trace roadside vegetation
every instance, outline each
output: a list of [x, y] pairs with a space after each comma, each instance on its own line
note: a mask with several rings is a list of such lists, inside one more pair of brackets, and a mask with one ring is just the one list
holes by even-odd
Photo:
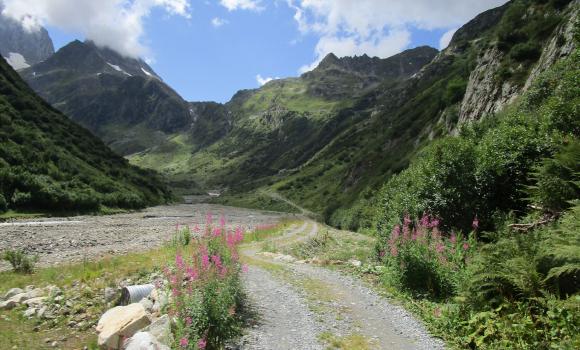
[[541, 77], [514, 109], [463, 128], [458, 137], [447, 137], [427, 147], [413, 160], [408, 168], [389, 180], [382, 189], [376, 205], [377, 258], [387, 269], [380, 274], [383, 286], [409, 301], [436, 333], [458, 348], [487, 349], [571, 349], [580, 347], [580, 172], [580, 113], [580, 100], [580, 50], [559, 63]]

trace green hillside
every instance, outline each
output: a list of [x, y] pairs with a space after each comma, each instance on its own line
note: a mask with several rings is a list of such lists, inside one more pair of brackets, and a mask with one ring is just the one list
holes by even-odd
[[29, 210], [58, 211], [97, 211], [103, 206], [118, 208], [137, 208], [166, 202], [171, 199], [171, 194], [154, 172], [142, 170], [132, 166], [124, 159], [116, 155], [91, 133], [72, 122], [65, 116], [50, 106], [35, 94], [9, 65], [1, 58], [0, 63], [0, 211], [11, 209], [20, 211]]

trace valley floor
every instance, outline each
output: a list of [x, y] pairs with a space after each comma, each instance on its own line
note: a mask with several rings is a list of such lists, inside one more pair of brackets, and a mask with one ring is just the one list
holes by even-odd
[[[118, 255], [146, 251], [160, 246], [174, 235], [176, 225], [194, 227], [197, 223], [200, 227], [205, 223], [207, 213], [212, 213], [216, 220], [222, 215], [228, 218], [228, 226], [240, 226], [250, 230], [257, 225], [276, 222], [282, 219], [285, 215], [279, 213], [244, 209], [210, 204], [183, 204], [177, 205], [152, 207], [142, 211], [115, 215], [93, 216], [81, 216], [62, 218], [43, 218], [28, 220], [17, 220], [6, 223], [0, 223], [0, 252], [9, 249], [21, 249], [30, 254], [39, 255], [39, 266], [49, 266], [66, 262], [80, 262], [86, 259], [91, 260], [107, 255]], [[0, 260], [0, 271], [9, 269], [9, 264]]]
[[[168, 259], [158, 248], [173, 236], [176, 224], [194, 226], [205, 222], [206, 213], [212, 212], [215, 219], [223, 214], [230, 226], [243, 226], [249, 231], [261, 224], [283, 223], [279, 230], [270, 235], [241, 246], [241, 260], [250, 267], [243, 275], [244, 288], [248, 298], [247, 327], [243, 335], [227, 348], [252, 350], [319, 349], [445, 349], [443, 341], [429, 335], [424, 326], [405, 309], [380, 295], [361, 280], [331, 266], [333, 261], [348, 265], [347, 259], [358, 262], [368, 256], [374, 244], [373, 238], [350, 232], [338, 231], [301, 217], [285, 220], [290, 215], [203, 204], [155, 207], [141, 212], [98, 217], [80, 217], [57, 219], [41, 219], [0, 224], [0, 250], [19, 247], [40, 255], [40, 264], [60, 266], [64, 263], [86, 259], [96, 260], [95, 272], [89, 275], [75, 270], [75, 265], [65, 265], [62, 272], [74, 280], [80, 272], [81, 279], [100, 295], [104, 286], [153, 266], [162, 266]], [[28, 348], [46, 349], [50, 344], [38, 340], [59, 334], [54, 329], [34, 328], [34, 323], [21, 317], [22, 309], [0, 312], [0, 328], [10, 326], [10, 332], [0, 337], [0, 348], [24, 345]], [[0, 287], [0, 293], [17, 285], [54, 283], [63, 286], [65, 294], [79, 282], [52, 281], [41, 268], [37, 273], [40, 279], [35, 279], [35, 275], [18, 276], [3, 272], [8, 278]], [[55, 329], [66, 329], [61, 345], [66, 349], [95, 341], [94, 329], [76, 330], [67, 328], [61, 319]], [[334, 245], [329, 249], [316, 251], [316, 258], [331, 262], [324, 267], [313, 259], [301, 260], [291, 250], [302, 245], [308, 247], [314, 242], [330, 240]], [[97, 303], [85, 313], [95, 323], [105, 306]], [[98, 264], [100, 255], [117, 255], [121, 261]], [[29, 334], [30, 338], [22, 338], [17, 334]]]

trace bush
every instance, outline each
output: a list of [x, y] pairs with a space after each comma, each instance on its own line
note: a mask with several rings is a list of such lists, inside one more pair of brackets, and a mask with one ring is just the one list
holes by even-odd
[[0, 213], [6, 212], [8, 208], [8, 204], [5, 199], [3, 195], [1, 193], [0, 195]]
[[166, 268], [165, 272], [169, 281], [170, 292], [173, 297], [169, 312], [175, 319], [174, 335], [175, 339], [175, 348], [190, 349], [222, 349], [226, 341], [239, 334], [240, 320], [238, 315], [242, 302], [242, 295], [239, 274], [242, 268], [238, 258], [237, 245], [245, 238], [240, 227], [233, 232], [228, 232], [223, 221], [218, 228], [209, 228], [194, 239], [189, 245], [192, 250], [191, 256], [186, 256], [178, 249], [173, 266]]
[[416, 295], [426, 296], [437, 299], [444, 299], [455, 295], [463, 284], [466, 277], [465, 270], [466, 261], [474, 250], [474, 238], [464, 240], [463, 236], [452, 233], [447, 237], [443, 232], [439, 231], [439, 220], [424, 215], [421, 220], [413, 224], [409, 217], [405, 217], [403, 224], [395, 226], [386, 245], [380, 248], [379, 255], [387, 267], [389, 272], [390, 283], [395, 285]]
[[449, 106], [461, 101], [466, 91], [467, 83], [464, 79], [460, 78], [456, 78], [448, 82], [447, 88], [444, 94], [443, 99], [447, 106]]
[[515, 45], [511, 48], [509, 56], [517, 62], [530, 61], [535, 61], [540, 57], [541, 53], [540, 47], [535, 43], [529, 42], [524, 43], [520, 43]]
[[545, 211], [556, 213], [561, 211], [570, 207], [570, 201], [580, 197], [580, 141], [574, 141], [563, 147], [554, 157], [545, 159], [536, 167], [532, 177], [534, 185], [529, 187], [528, 191], [532, 203], [538, 205]]
[[388, 181], [379, 194], [378, 207], [376, 222], [379, 234], [385, 234], [396, 224], [400, 222], [403, 215], [407, 214], [416, 217], [428, 212], [440, 218], [448, 227], [451, 223], [464, 230], [470, 229], [473, 217], [477, 214], [478, 197], [475, 174], [476, 162], [473, 145], [470, 140], [459, 138], [447, 138], [433, 144], [429, 147], [405, 170]]
[[2, 259], [10, 263], [12, 267], [14, 272], [20, 273], [24, 273], [29, 274], [33, 272], [35, 265], [38, 260], [38, 256], [30, 256], [25, 253], [21, 250], [7, 250], [2, 254]]

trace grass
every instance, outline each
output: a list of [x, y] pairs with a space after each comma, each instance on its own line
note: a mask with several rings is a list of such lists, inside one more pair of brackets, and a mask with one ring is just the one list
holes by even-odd
[[[5, 349], [55, 349], [50, 345], [53, 341], [58, 341], [58, 346], [66, 349], [80, 349], [86, 346], [90, 349], [97, 349], [96, 338], [93, 331], [82, 333], [70, 334], [67, 327], [61, 327], [50, 329], [43, 329], [35, 331], [36, 324], [34, 320], [29, 320], [24, 317], [21, 310], [16, 309], [9, 311], [4, 311], [0, 312], [0, 348]], [[46, 342], [47, 338], [51, 340], [50, 342]]]
[[371, 345], [369, 341], [362, 335], [358, 334], [353, 334], [343, 337], [335, 335], [330, 332], [324, 332], [319, 335], [319, 339], [324, 342], [328, 345], [327, 350], [366, 350], [371, 349]]
[[[119, 256], [109, 256], [98, 260], [38, 269], [32, 274], [19, 274], [12, 272], [0, 272], [0, 295], [11, 288], [18, 287], [22, 288], [28, 285], [39, 287], [50, 285], [56, 285], [66, 290], [74, 289], [73, 284], [79, 282], [89, 287], [92, 293], [81, 293], [81, 298], [76, 300], [74, 304], [86, 306], [86, 312], [94, 323], [105, 310], [106, 306], [93, 301], [96, 293], [101, 293], [105, 287], [117, 287], [118, 281], [126, 277], [138, 278], [162, 267], [174, 257], [175, 249], [171, 247], [167, 246], [150, 251]], [[57, 318], [50, 328], [47, 324], [41, 326], [37, 324], [35, 320], [28, 320], [21, 315], [24, 308], [20, 307], [10, 311], [0, 311], [0, 349], [10, 349], [14, 346], [19, 349], [42, 349], [51, 348], [50, 343], [46, 343], [43, 339], [59, 340], [58, 346], [66, 348], [81, 348], [86, 345], [91, 349], [96, 349], [96, 335], [92, 327], [82, 330], [76, 330], [67, 326], [68, 318]], [[66, 341], [59, 341], [64, 337]]]
[[300, 259], [305, 259], [317, 257], [322, 263], [333, 261], [346, 261], [353, 259], [363, 261], [367, 261], [372, 254], [376, 238], [346, 231], [330, 230], [319, 232], [316, 236], [301, 242], [297, 242], [282, 249], [282, 252], [296, 257]]
[[9, 210], [3, 213], [0, 213], [0, 222], [4, 221], [8, 221], [16, 219], [33, 219], [47, 217], [67, 217], [81, 215], [110, 215], [128, 213], [132, 211], [131, 209], [114, 208], [101, 205], [97, 211], [43, 211], [39, 210], [33, 211], [23, 211]]
[[163, 266], [171, 257], [175, 252], [174, 248], [169, 247], [165, 247], [146, 252], [136, 253], [120, 256], [110, 256], [94, 261], [86, 261], [81, 263], [42, 268], [38, 269], [34, 274], [20, 274], [9, 271], [0, 272], [0, 291], [5, 291], [11, 288], [18, 287], [22, 288], [28, 285], [42, 286], [52, 284], [62, 287], [70, 285], [75, 281], [79, 281], [89, 284], [98, 283], [97, 287], [102, 287], [113, 285], [117, 280], [126, 276], [149, 270]]

